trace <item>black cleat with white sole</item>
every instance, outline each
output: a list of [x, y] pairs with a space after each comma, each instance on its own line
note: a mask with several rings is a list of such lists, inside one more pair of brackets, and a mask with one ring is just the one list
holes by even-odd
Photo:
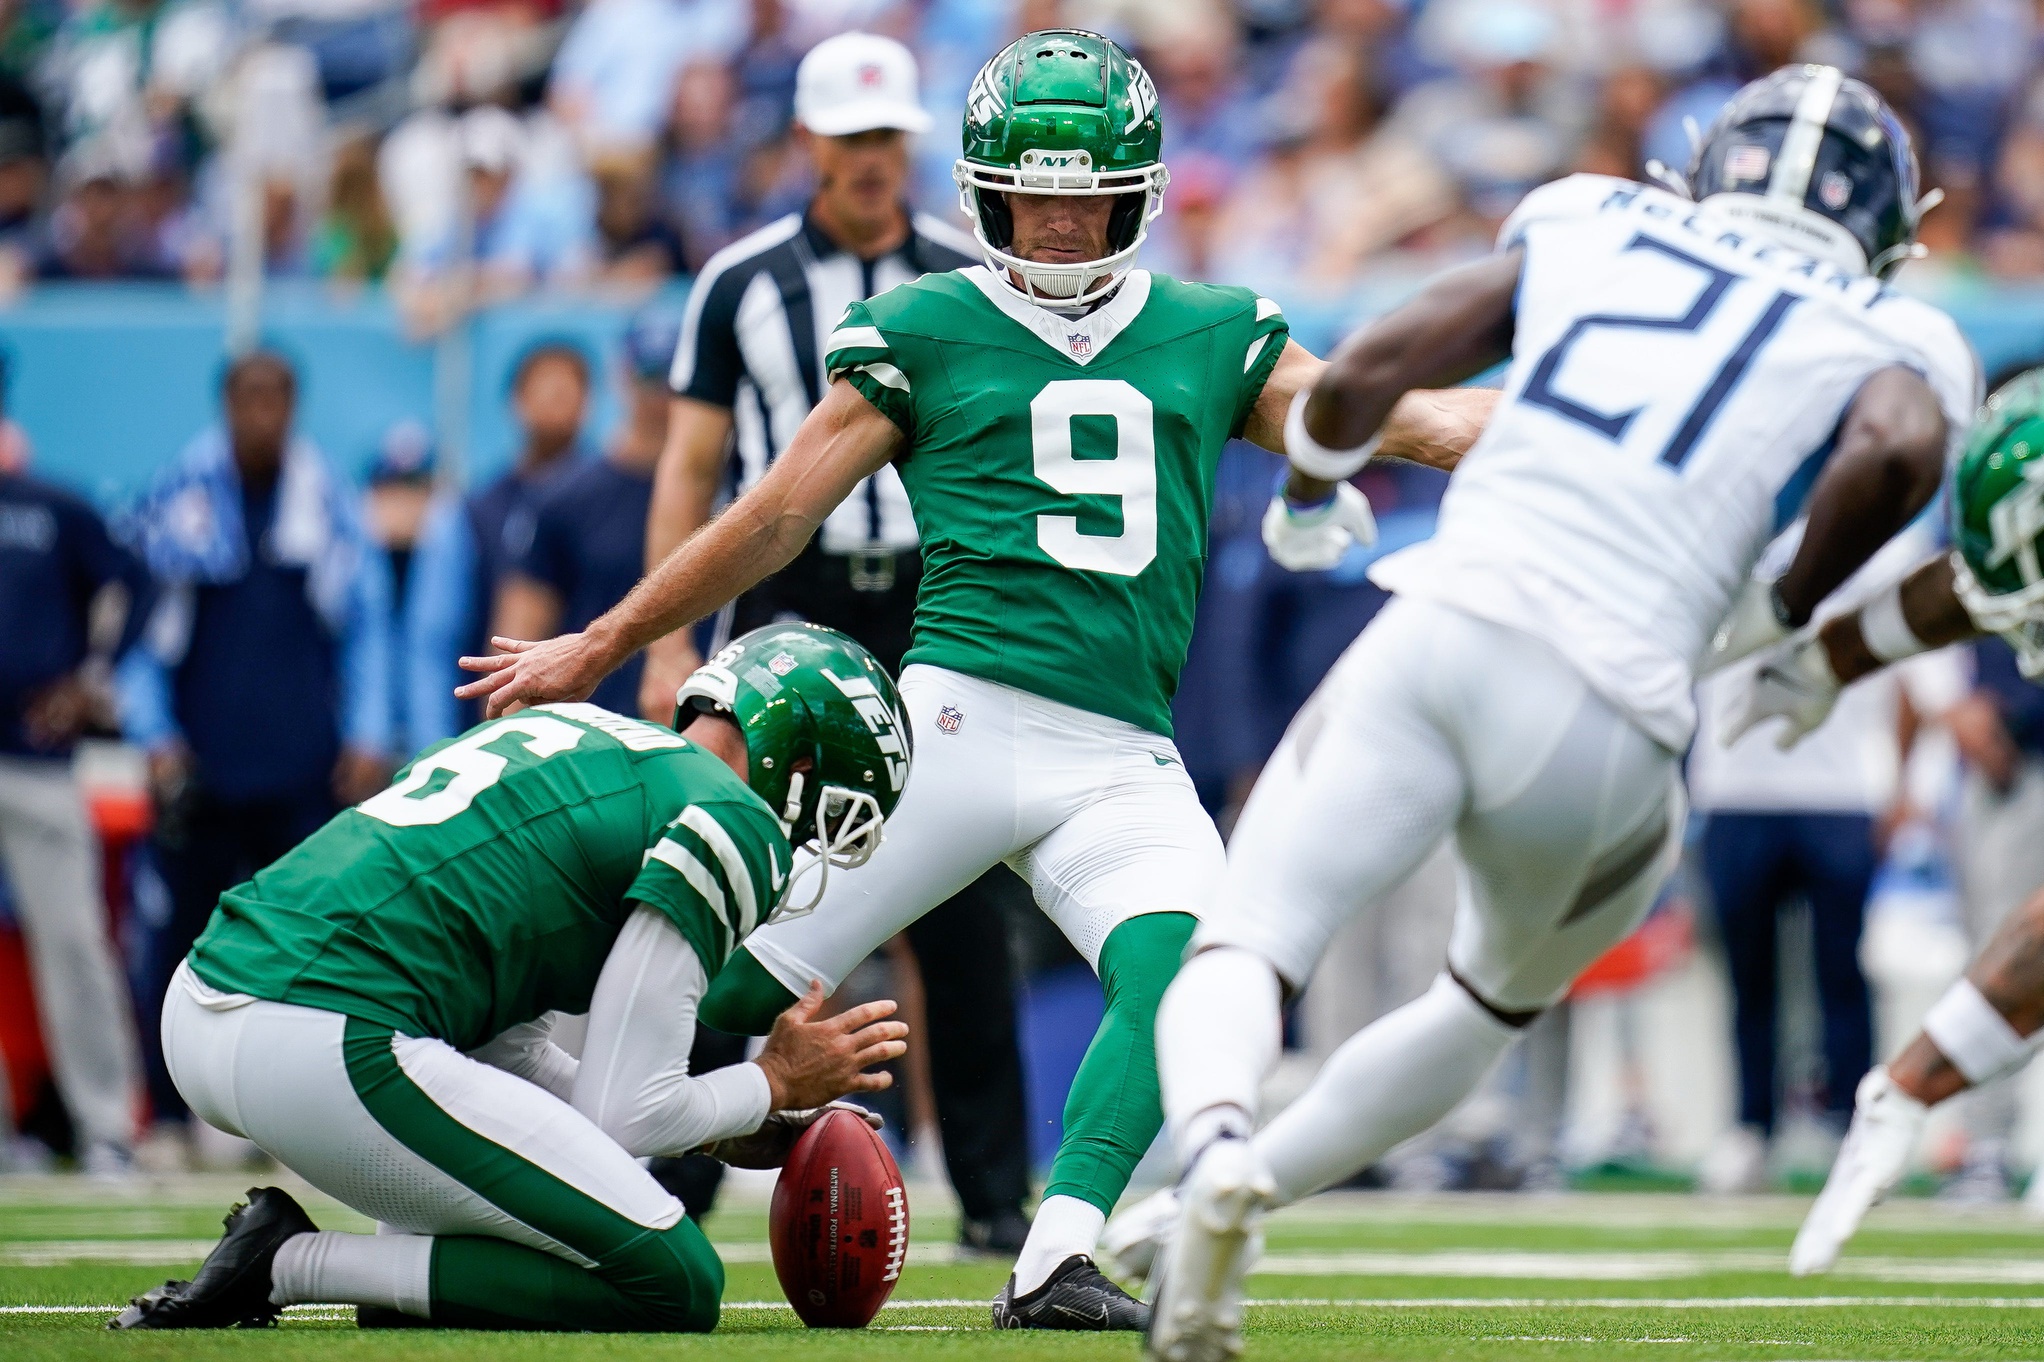
[[992, 1304], [992, 1319], [996, 1328], [1107, 1331], [1144, 1331], [1152, 1315], [1148, 1305], [1134, 1298], [1103, 1275], [1090, 1257], [1076, 1253], [1063, 1260], [1038, 1289], [1016, 1296], [1013, 1274]]
[[224, 1220], [226, 1232], [190, 1282], [170, 1281], [139, 1296], [107, 1326], [114, 1329], [158, 1329], [264, 1327], [274, 1324], [281, 1307], [270, 1302], [272, 1263], [279, 1248], [291, 1237], [317, 1229], [301, 1206], [287, 1193], [276, 1187], [250, 1189], [247, 1202], [234, 1207]]

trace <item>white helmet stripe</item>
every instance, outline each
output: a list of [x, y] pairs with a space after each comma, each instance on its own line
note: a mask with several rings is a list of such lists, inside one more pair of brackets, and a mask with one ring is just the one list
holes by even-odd
[[1817, 66], [1812, 68], [1809, 82], [1799, 99], [1775, 162], [1767, 193], [1767, 198], [1804, 204], [1825, 128], [1844, 79], [1844, 73], [1837, 67]]

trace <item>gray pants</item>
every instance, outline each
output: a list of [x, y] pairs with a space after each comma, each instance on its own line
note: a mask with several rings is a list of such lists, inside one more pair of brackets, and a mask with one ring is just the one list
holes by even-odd
[[28, 952], [43, 1033], [59, 1091], [85, 1144], [105, 1141], [127, 1147], [133, 1140], [139, 1079], [136, 1033], [130, 1004], [108, 935], [101, 887], [100, 848], [70, 768], [58, 763], [0, 756], [0, 851]]
[[[2008, 794], [1997, 793], [1977, 772], [1967, 772], [1958, 827], [1957, 848], [1962, 907], [1971, 951], [1976, 957], [2006, 918], [2044, 886], [2044, 788], [2044, 760], [2026, 755]], [[1966, 1128], [1977, 1139], [2007, 1141], [2018, 1117], [2018, 1089], [2013, 1075], [1993, 1080], [1963, 1097]]]

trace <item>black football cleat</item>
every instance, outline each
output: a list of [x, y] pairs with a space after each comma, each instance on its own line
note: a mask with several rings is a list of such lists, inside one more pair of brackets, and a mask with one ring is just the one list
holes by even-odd
[[1106, 1331], [1145, 1331], [1152, 1311], [1104, 1276], [1089, 1256], [1077, 1254], [1067, 1257], [1036, 1290], [1017, 1297], [1013, 1274], [992, 1305], [992, 1318], [995, 1328]]
[[272, 1264], [279, 1247], [292, 1236], [317, 1230], [307, 1214], [291, 1196], [277, 1187], [250, 1189], [247, 1202], [235, 1206], [224, 1219], [225, 1233], [190, 1282], [168, 1282], [138, 1297], [107, 1326], [114, 1329], [155, 1329], [269, 1327], [282, 1309], [270, 1301]]

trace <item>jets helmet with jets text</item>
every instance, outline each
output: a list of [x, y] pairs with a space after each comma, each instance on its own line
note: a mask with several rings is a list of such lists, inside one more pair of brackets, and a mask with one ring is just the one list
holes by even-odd
[[1985, 404], [1953, 474], [1950, 492], [1955, 590], [1971, 618], [1979, 628], [2002, 635], [2015, 647], [2022, 672], [2033, 679], [2044, 675], [2044, 449], [2044, 369], [2033, 369], [2004, 384]]
[[[747, 783], [776, 812], [795, 848], [810, 847], [824, 876], [831, 865], [849, 869], [864, 864], [880, 843], [885, 819], [895, 809], [909, 774], [913, 738], [895, 682], [863, 646], [835, 630], [805, 623], [782, 623], [756, 629], [734, 640], [694, 673], [677, 693], [676, 728], [700, 712], [716, 713], [734, 720], [745, 737], [748, 759]], [[821, 884], [807, 906], [780, 911], [779, 917], [799, 916], [821, 898]]]
[[[969, 90], [963, 126], [963, 153], [953, 166], [962, 204], [993, 273], [1012, 289], [1009, 271], [1024, 282], [1020, 292], [1031, 301], [1054, 308], [1081, 308], [1108, 295], [1128, 270], [1161, 206], [1168, 175], [1161, 157], [1162, 128], [1155, 85], [1143, 67], [1107, 37], [1081, 30], [1054, 29], [1030, 33], [1002, 50], [979, 71]], [[1014, 221], [1005, 196], [1016, 193], [1070, 196], [1120, 195], [1108, 223], [1109, 255], [1098, 260], [1068, 264], [1040, 264], [1013, 255]]]
[[1696, 146], [1686, 180], [1691, 196], [1727, 216], [1769, 231], [1805, 253], [1854, 271], [1884, 276], [1920, 250], [1915, 240], [1921, 217], [1943, 197], [1937, 191], [1920, 196], [1918, 162], [1907, 131], [1878, 93], [1832, 66], [1791, 64], [1748, 84], [1726, 105]]

